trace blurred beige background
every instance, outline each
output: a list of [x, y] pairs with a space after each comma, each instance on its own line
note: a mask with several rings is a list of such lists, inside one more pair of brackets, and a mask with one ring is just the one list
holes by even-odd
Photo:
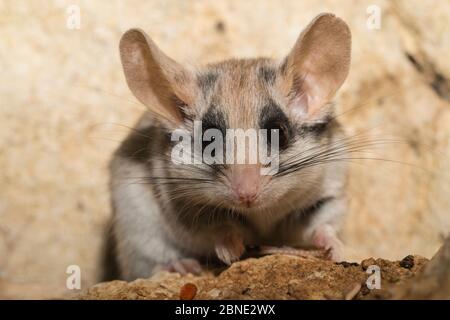
[[[333, 12], [348, 22], [353, 34], [353, 58], [350, 76], [336, 99], [341, 118], [351, 133], [361, 133], [372, 139], [395, 139], [401, 142], [376, 146], [371, 156], [393, 161], [355, 161], [352, 165], [349, 187], [350, 210], [344, 233], [348, 260], [373, 256], [396, 259], [411, 253], [431, 257], [450, 230], [450, 38], [449, 34], [450, 6], [449, 1], [351, 1], [278, 1], [274, 0], [228, 1], [100, 1], [16, 1], [0, 0], [0, 298], [37, 298], [60, 297], [71, 293], [66, 288], [66, 267], [73, 264], [81, 266], [83, 288], [96, 283], [103, 228], [110, 213], [108, 187], [107, 164], [111, 153], [143, 110], [128, 90], [122, 72], [117, 49], [121, 33], [132, 27], [141, 27], [173, 58], [186, 63], [204, 63], [234, 56], [243, 57], [261, 56], [281, 57], [287, 53], [301, 30], [313, 17], [322, 12]], [[81, 18], [80, 30], [67, 28], [68, 8], [71, 4], [79, 5]], [[372, 9], [375, 4], [381, 11], [380, 30], [366, 27]]]

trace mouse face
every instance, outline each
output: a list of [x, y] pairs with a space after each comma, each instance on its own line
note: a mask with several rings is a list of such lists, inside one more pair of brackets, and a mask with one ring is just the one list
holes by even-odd
[[[182, 129], [191, 139], [189, 145], [192, 149], [191, 160], [202, 159], [196, 163], [178, 163], [171, 160], [174, 143], [164, 151], [164, 172], [159, 173], [170, 178], [174, 186], [170, 189], [180, 197], [185, 196], [205, 205], [226, 207], [243, 213], [264, 209], [275, 209], [280, 201], [301, 196], [306, 197], [318, 187], [323, 174], [320, 164], [326, 162], [327, 148], [334, 132], [330, 129], [331, 116], [333, 111], [329, 101], [348, 75], [350, 57], [350, 33], [345, 23], [332, 15], [324, 14], [315, 19], [300, 36], [290, 54], [280, 62], [270, 59], [233, 59], [193, 70], [186, 69], [161, 52], [157, 46], [140, 30], [130, 30], [121, 39], [121, 56], [127, 81], [134, 94], [158, 118], [167, 134]], [[258, 147], [277, 146], [270, 150], [270, 156], [277, 156], [277, 166], [267, 174], [260, 174], [271, 163], [263, 162], [259, 156], [251, 162], [248, 157], [252, 144], [247, 142], [242, 149], [225, 143], [231, 134], [229, 130], [267, 130], [265, 140], [258, 135], [256, 140]], [[203, 156], [217, 138], [224, 141], [223, 147], [213, 149], [213, 155], [218, 152], [233, 156], [234, 160], [221, 163], [205, 163]], [[235, 161], [244, 152], [245, 162]], [[195, 142], [200, 132], [201, 140], [197, 148]]]
[[[197, 198], [214, 205], [229, 207], [243, 212], [269, 208], [284, 198], [309, 192], [317, 186], [322, 172], [318, 166], [306, 167], [300, 170], [292, 166], [300, 154], [305, 157], [321, 149], [328, 139], [327, 129], [328, 113], [318, 118], [308, 119], [307, 115], [293, 114], [289, 108], [289, 97], [284, 91], [286, 76], [282, 63], [268, 59], [250, 59], [248, 60], [232, 60], [208, 66], [197, 72], [196, 81], [200, 93], [191, 107], [186, 111], [187, 115], [183, 125], [194, 139], [194, 122], [201, 124], [201, 134], [204, 135], [207, 130], [216, 129], [221, 133], [219, 137], [212, 136], [208, 141], [203, 141], [201, 149], [197, 150], [195, 158], [201, 158], [207, 147], [213, 143], [213, 139], [223, 139], [223, 164], [215, 163], [211, 165], [203, 163], [196, 164], [194, 169], [188, 170], [184, 168], [178, 171], [176, 165], [171, 168], [179, 176], [185, 178], [206, 179], [205, 184], [200, 181], [196, 184]], [[236, 147], [233, 152], [234, 162], [226, 162], [226, 142], [230, 129], [254, 130], [256, 132], [263, 128], [269, 136], [275, 130], [278, 134], [278, 147], [276, 151], [279, 158], [278, 166], [268, 175], [261, 174], [261, 168], [266, 166], [257, 160], [252, 162], [247, 158], [245, 163], [237, 163], [238, 154], [249, 150]], [[255, 139], [261, 148], [268, 148], [264, 141]], [[193, 167], [192, 163], [179, 166]]]

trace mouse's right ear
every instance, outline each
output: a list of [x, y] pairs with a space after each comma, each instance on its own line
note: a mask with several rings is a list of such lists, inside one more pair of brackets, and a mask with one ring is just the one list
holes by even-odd
[[188, 107], [194, 103], [196, 89], [193, 74], [169, 57], [165, 55], [147, 35], [142, 30], [136, 29], [131, 29], [122, 36], [120, 43], [120, 54], [125, 76], [129, 87], [137, 99], [142, 103], [153, 113], [157, 115], [171, 125], [175, 125], [180, 124], [183, 120], [183, 112], [182, 108]]

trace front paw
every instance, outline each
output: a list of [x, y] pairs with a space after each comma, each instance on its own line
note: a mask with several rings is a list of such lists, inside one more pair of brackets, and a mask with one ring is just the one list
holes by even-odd
[[199, 275], [202, 271], [202, 267], [198, 261], [194, 259], [188, 258], [182, 258], [184, 259], [180, 259], [172, 261], [164, 265], [160, 265], [156, 267], [155, 268], [155, 273], [159, 271], [177, 272], [178, 273], [182, 275], [185, 275], [189, 273], [196, 275]]
[[338, 262], [343, 260], [343, 245], [337, 236], [335, 229], [329, 225], [319, 227], [314, 233], [313, 236], [313, 243], [316, 248], [325, 250], [327, 254], [327, 258], [333, 261]]
[[231, 233], [222, 239], [217, 242], [215, 246], [215, 251], [218, 258], [223, 262], [228, 265], [230, 265], [241, 257], [245, 251], [245, 248], [243, 238], [240, 234], [236, 233]]

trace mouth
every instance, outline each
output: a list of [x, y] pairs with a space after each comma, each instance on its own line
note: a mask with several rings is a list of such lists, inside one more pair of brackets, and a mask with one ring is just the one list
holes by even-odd
[[249, 209], [257, 207], [259, 203], [259, 194], [245, 195], [240, 194], [235, 192], [233, 192], [231, 202], [232, 202], [232, 206], [239, 208], [245, 209]]
[[243, 212], [243, 213], [251, 211], [252, 212], [256, 210], [264, 209], [266, 208], [259, 197], [258, 197], [252, 201], [245, 201], [233, 200], [231, 204], [231, 206], [235, 209], [237, 209]]

